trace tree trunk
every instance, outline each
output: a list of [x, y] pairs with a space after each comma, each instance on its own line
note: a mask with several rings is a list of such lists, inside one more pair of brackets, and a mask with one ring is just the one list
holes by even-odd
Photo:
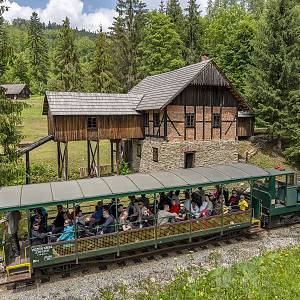
[[277, 139], [277, 148], [280, 152], [282, 149], [282, 140], [279, 136]]

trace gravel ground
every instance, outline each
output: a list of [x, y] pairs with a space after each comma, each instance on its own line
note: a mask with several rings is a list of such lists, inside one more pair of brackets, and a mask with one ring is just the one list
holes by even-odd
[[260, 238], [253, 240], [247, 240], [232, 244], [226, 245], [221, 247], [186, 253], [175, 257], [169, 257], [151, 261], [146, 260], [142, 263], [129, 265], [121, 268], [114, 267], [105, 271], [101, 271], [90, 273], [85, 275], [79, 274], [67, 279], [59, 279], [55, 281], [39, 285], [38, 287], [27, 290], [8, 291], [6, 290], [0, 291], [0, 299], [69, 299], [73, 298], [82, 299], [88, 299], [100, 294], [99, 290], [105, 288], [112, 288], [121, 285], [129, 285], [131, 290], [139, 289], [141, 282], [148, 279], [152, 282], [158, 282], [163, 285], [167, 283], [175, 277], [179, 269], [196, 268], [200, 266], [205, 269], [209, 270], [217, 266], [222, 266], [227, 267], [237, 262], [250, 259], [252, 257], [261, 255], [266, 251], [280, 249], [293, 246], [299, 243], [300, 239], [300, 226], [291, 226], [293, 227], [282, 228], [270, 231], [264, 231], [260, 234]]

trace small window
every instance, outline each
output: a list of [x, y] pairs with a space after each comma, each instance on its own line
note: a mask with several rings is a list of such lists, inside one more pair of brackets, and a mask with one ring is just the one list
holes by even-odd
[[149, 113], [145, 113], [144, 116], [144, 125], [145, 127], [149, 127]]
[[160, 125], [160, 117], [159, 113], [154, 113], [153, 116], [153, 126], [155, 127], [159, 127]]
[[153, 160], [154, 162], [158, 162], [158, 148], [153, 147]]
[[97, 121], [96, 117], [88, 117], [87, 120], [87, 129], [92, 130], [96, 130], [97, 128]]
[[141, 144], [137, 144], [137, 157], [141, 157], [142, 151], [142, 149]]
[[185, 116], [185, 126], [188, 127], [194, 127], [195, 125], [195, 114], [193, 113], [187, 113]]
[[220, 128], [220, 114], [218, 113], [214, 113], [213, 116], [213, 125], [212, 123], [213, 128]]

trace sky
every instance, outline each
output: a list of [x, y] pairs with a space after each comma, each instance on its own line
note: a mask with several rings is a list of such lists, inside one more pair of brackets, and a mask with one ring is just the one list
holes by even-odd
[[[115, 14], [114, 7], [115, 9], [116, 0], [14, 0], [6, 0], [5, 4], [9, 7], [9, 11], [4, 13], [4, 17], [7, 21], [11, 21], [16, 18], [20, 18], [29, 19], [33, 11], [37, 12], [42, 22], [48, 23], [49, 21], [61, 24], [63, 19], [68, 16], [71, 22], [71, 26], [92, 31], [96, 31], [99, 27], [101, 25], [106, 32], [111, 25]], [[160, 0], [144, 0], [150, 10], [151, 9], [158, 8]], [[200, 6], [201, 11], [205, 11], [207, 0], [196, 0]], [[183, 7], [186, 7], [188, 0], [180, 0]]]

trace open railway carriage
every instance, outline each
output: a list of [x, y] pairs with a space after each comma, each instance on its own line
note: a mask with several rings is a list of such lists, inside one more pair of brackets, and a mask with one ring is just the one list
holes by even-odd
[[[237, 163], [230, 165], [219, 165], [208, 167], [200, 167], [163, 172], [155, 172], [147, 174], [136, 174], [69, 181], [35, 184], [0, 188], [0, 211], [9, 211], [18, 210], [27, 216], [28, 232], [30, 232], [30, 210], [37, 207], [52, 207], [59, 204], [67, 205], [74, 208], [76, 203], [91, 203], [102, 199], [108, 201], [113, 198], [123, 199], [129, 196], [145, 194], [150, 195], [155, 199], [160, 192], [167, 192], [171, 190], [192, 190], [200, 186], [204, 188], [218, 184], [222, 186], [246, 182], [249, 188], [246, 197], [250, 205], [248, 210], [225, 213], [222, 206], [222, 214], [198, 219], [188, 218], [188, 220], [160, 225], [155, 221], [154, 226], [123, 231], [116, 223], [114, 233], [84, 237], [80, 237], [79, 229], [74, 226], [75, 240], [60, 242], [55, 242], [32, 246], [29, 233], [26, 240], [21, 241], [21, 257], [11, 262], [6, 251], [8, 246], [4, 237], [4, 251], [7, 282], [14, 282], [29, 278], [35, 270], [62, 264], [77, 264], [90, 259], [96, 260], [108, 254], [122, 255], [123, 252], [150, 246], [156, 248], [161, 244], [185, 239], [187, 244], [195, 238], [200, 238], [214, 235], [219, 236], [232, 231], [249, 229], [254, 223], [258, 223], [262, 213], [265, 226], [272, 219], [274, 214], [297, 212], [299, 214], [300, 209], [299, 188], [291, 184], [292, 172], [284, 171], [266, 171], [253, 165]], [[276, 175], [287, 180], [276, 188], [275, 181]], [[156, 203], [153, 209], [157, 212]], [[277, 194], [281, 202], [276, 199]]]

